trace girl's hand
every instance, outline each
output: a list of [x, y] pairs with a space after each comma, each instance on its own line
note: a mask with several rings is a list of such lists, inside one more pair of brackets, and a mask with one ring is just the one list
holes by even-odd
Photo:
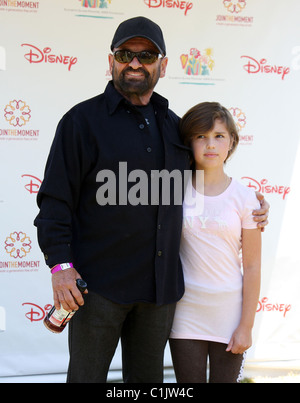
[[252, 333], [251, 329], [247, 329], [241, 326], [239, 326], [234, 333], [227, 347], [226, 352], [230, 352], [234, 354], [242, 354], [251, 347], [252, 343]]

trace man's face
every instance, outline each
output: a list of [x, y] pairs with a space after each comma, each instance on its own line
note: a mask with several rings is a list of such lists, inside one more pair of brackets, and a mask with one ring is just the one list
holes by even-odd
[[[141, 64], [136, 57], [129, 63], [120, 63], [115, 60], [113, 55], [109, 55], [110, 72], [111, 72], [114, 84], [116, 89], [128, 98], [130, 99], [134, 96], [140, 96], [151, 95], [155, 86], [160, 78], [164, 77], [165, 75], [167, 64], [167, 58], [159, 59], [152, 64]], [[128, 50], [133, 52], [148, 51], [159, 53], [154, 44], [148, 40], [143, 38], [133, 38], [114, 50], [114, 51], [121, 50]]]

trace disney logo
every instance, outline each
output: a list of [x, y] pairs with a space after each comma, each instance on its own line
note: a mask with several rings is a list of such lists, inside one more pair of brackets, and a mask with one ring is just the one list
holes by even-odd
[[48, 304], [43, 308], [35, 304], [31, 303], [23, 303], [22, 306], [27, 306], [27, 304], [30, 308], [30, 309], [25, 315], [25, 317], [31, 321], [31, 322], [42, 321], [51, 309], [52, 307], [52, 305]]
[[[27, 177], [30, 178], [30, 182], [24, 186], [27, 191], [31, 194], [37, 194], [39, 190], [40, 186], [42, 182], [40, 179], [32, 175], [31, 175], [26, 174], [22, 175], [22, 179], [23, 178]], [[33, 182], [36, 181], [35, 183]]]
[[267, 65], [267, 59], [262, 59], [259, 61], [249, 56], [241, 56], [241, 58], [246, 58], [249, 62], [243, 66], [247, 73], [251, 74], [264, 73], [269, 74], [271, 73], [281, 75], [282, 80], [284, 80], [285, 76], [290, 73], [290, 68], [288, 67]]
[[177, 8], [181, 10], [184, 10], [184, 15], [186, 16], [188, 11], [192, 9], [193, 7], [193, 3], [188, 1], [184, 1], [164, 0], [144, 0], [144, 3], [150, 8], [157, 8], [161, 7], [166, 8]]
[[262, 312], [283, 312], [283, 317], [285, 318], [287, 314], [292, 308], [293, 307], [289, 304], [281, 304], [275, 303], [277, 304], [268, 303], [268, 298], [264, 297], [258, 304], [257, 313]]
[[24, 55], [25, 58], [30, 64], [35, 63], [53, 63], [66, 65], [68, 66], [68, 70], [71, 71], [72, 66], [76, 64], [78, 60], [76, 57], [59, 55], [51, 54], [50, 55], [51, 49], [52, 48], [46, 47], [42, 50], [33, 45], [27, 44], [21, 44], [22, 48], [24, 46], [29, 48], [29, 52]]
[[273, 194], [276, 193], [282, 195], [283, 195], [283, 199], [284, 201], [286, 197], [289, 192], [290, 194], [291, 188], [289, 187], [273, 185], [267, 185], [268, 181], [267, 179], [262, 179], [260, 182], [252, 178], [248, 177], [243, 177], [240, 179], [248, 181], [247, 186], [247, 187], [252, 188], [256, 191], [260, 192], [261, 193], [269, 193]]

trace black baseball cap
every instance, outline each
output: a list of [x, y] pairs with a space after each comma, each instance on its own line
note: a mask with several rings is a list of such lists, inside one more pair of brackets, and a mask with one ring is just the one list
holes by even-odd
[[134, 17], [136, 18], [129, 19], [121, 23], [117, 29], [113, 38], [111, 46], [111, 50], [118, 47], [127, 41], [131, 39], [136, 37], [140, 37], [145, 38], [152, 42], [157, 48], [161, 54], [166, 55], [166, 48], [161, 28], [155, 23], [149, 19], [144, 17]]

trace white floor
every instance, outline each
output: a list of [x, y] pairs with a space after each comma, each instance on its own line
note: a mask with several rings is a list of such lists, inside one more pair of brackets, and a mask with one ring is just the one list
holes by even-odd
[[[0, 377], [0, 384], [3, 383], [66, 383], [66, 373], [61, 374], [51, 374], [37, 375], [27, 376], [5, 377]], [[118, 383], [122, 382], [122, 374], [121, 370], [117, 370], [113, 371], [109, 371], [108, 382], [114, 383]], [[174, 373], [172, 369], [165, 369], [165, 382], [170, 383], [176, 383]]]
[[[300, 363], [299, 359], [294, 361], [260, 362], [250, 363], [246, 364], [244, 375], [245, 378], [265, 377], [274, 378], [287, 376], [292, 373], [300, 375]], [[66, 373], [61, 374], [50, 374], [13, 377], [0, 377], [0, 384], [3, 383], [66, 383]], [[122, 375], [121, 370], [115, 370], [109, 372], [108, 382], [117, 383], [122, 382]], [[165, 368], [165, 383], [174, 383], [176, 382], [173, 370], [172, 368]]]

